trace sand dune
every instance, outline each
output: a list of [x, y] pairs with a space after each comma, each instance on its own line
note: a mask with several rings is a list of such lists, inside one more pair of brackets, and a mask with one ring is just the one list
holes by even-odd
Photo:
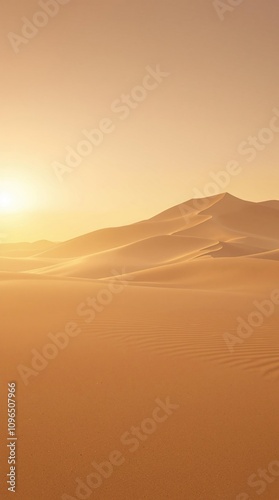
[[[191, 200], [187, 203], [172, 208], [148, 220], [128, 226], [101, 230], [61, 243], [40, 242], [33, 244], [1, 245], [0, 271], [32, 272], [56, 276], [87, 278], [107, 278], [113, 266], [125, 266], [128, 272], [142, 271], [170, 264], [187, 262], [205, 256], [217, 258], [233, 258], [239, 256], [254, 256], [260, 253], [265, 259], [274, 261], [278, 247], [279, 233], [277, 203], [273, 202], [260, 204], [242, 201], [230, 195], [224, 194], [201, 200]], [[183, 273], [186, 285], [187, 273]]]
[[40, 251], [46, 250], [52, 247], [56, 246], [56, 244], [51, 242], [45, 241], [40, 241], [33, 243], [28, 243], [6, 244], [0, 244], [0, 256], [11, 257], [26, 257], [31, 256], [36, 254]]
[[279, 263], [271, 260], [256, 260], [256, 255], [254, 260], [244, 258], [230, 259], [222, 258], [209, 260], [207, 259], [194, 260], [187, 263], [172, 264], [134, 273], [129, 274], [134, 283], [157, 284], [167, 286], [170, 284], [173, 286], [182, 286], [188, 289], [205, 290], [241, 291], [250, 292], [264, 292], [277, 287], [279, 272]]
[[[111, 250], [75, 259], [67, 260], [52, 266], [36, 270], [38, 272], [52, 275], [77, 277], [86, 278], [103, 278], [111, 276], [112, 266], [120, 268], [125, 268], [127, 272], [131, 272], [144, 269], [149, 269], [180, 260], [188, 260], [204, 253], [206, 249], [216, 246], [217, 242], [203, 239], [182, 237], [174, 235], [165, 235], [146, 239]], [[160, 249], [160, 254], [157, 250]]]
[[[248, 477], [278, 459], [279, 439], [277, 409], [279, 372], [279, 304], [271, 302], [272, 293], [279, 288], [279, 202], [251, 203], [224, 194], [201, 200], [191, 200], [144, 221], [124, 227], [103, 229], [62, 243], [9, 244], [0, 246], [0, 281], [2, 332], [0, 344], [5, 381], [16, 380], [18, 387], [19, 487], [15, 497], [21, 500], [76, 499], [77, 478], [84, 480], [93, 472], [92, 462], [104, 462], [113, 450], [120, 450], [126, 460], [87, 497], [103, 500], [238, 500], [241, 493], [257, 498], [257, 490], [247, 485]], [[152, 433], [145, 435], [133, 454], [121, 442], [122, 435], [152, 416], [156, 399], [168, 399], [180, 407]], [[52, 344], [54, 334], [68, 342], [34, 372], [31, 364], [34, 351], [42, 353]], [[278, 497], [279, 483], [277, 479], [267, 485], [264, 497], [273, 500]], [[66, 326], [75, 321], [79, 334], [65, 337]], [[238, 339], [232, 353], [225, 340], [227, 333]], [[19, 369], [23, 365], [33, 370], [26, 384]], [[6, 470], [6, 456], [0, 454], [0, 470]], [[0, 434], [6, 436], [5, 419], [0, 419]], [[239, 325], [244, 329], [244, 337], [238, 337]]]
[[279, 250], [272, 250], [274, 251], [269, 251], [257, 253], [257, 255], [251, 255], [251, 257], [264, 258], [264, 259], [273, 260], [279, 260]]
[[[257, 204], [240, 200], [230, 195], [224, 194], [201, 200], [193, 200], [168, 210], [146, 221], [128, 226], [101, 230], [58, 244], [52, 244], [48, 242], [40, 242], [36, 244], [1, 245], [0, 271], [30, 272], [57, 276], [85, 278], [105, 278], [109, 276], [112, 268], [116, 266], [125, 267], [127, 273], [152, 269], [174, 263], [186, 263], [202, 256], [227, 259], [244, 256], [251, 257], [259, 254], [265, 258], [274, 261], [278, 248], [279, 232], [277, 202]], [[230, 260], [225, 262], [230, 269]], [[187, 270], [183, 275], [186, 281]]]

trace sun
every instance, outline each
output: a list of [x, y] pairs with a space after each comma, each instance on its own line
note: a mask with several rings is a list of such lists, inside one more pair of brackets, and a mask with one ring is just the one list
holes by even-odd
[[0, 211], [3, 212], [15, 212], [21, 209], [20, 203], [18, 197], [13, 192], [1, 190], [0, 193]]
[[10, 193], [9, 193], [4, 192], [0, 193], [0, 207], [1, 211], [9, 211], [13, 206], [13, 198]]
[[34, 200], [34, 194], [28, 185], [22, 182], [14, 181], [10, 181], [0, 182], [0, 213], [9, 213], [20, 212], [28, 210], [31, 208]]

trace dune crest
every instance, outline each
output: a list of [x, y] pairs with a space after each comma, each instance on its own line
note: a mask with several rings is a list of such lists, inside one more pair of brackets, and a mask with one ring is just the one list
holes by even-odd
[[278, 271], [279, 235], [279, 202], [273, 201], [258, 203], [244, 201], [226, 193], [203, 199], [194, 199], [169, 209], [149, 219], [127, 226], [99, 230], [62, 243], [39, 242], [31, 244], [0, 245], [0, 272], [17, 273], [56, 277], [63, 279], [71, 278], [84, 279], [104, 279], [109, 278], [112, 267], [125, 267], [126, 274], [132, 274], [135, 281], [149, 283], [170, 283], [168, 276], [172, 276], [171, 282], [179, 286], [183, 284], [191, 288], [195, 285], [208, 288], [208, 276], [216, 275], [216, 283], [220, 283], [219, 276], [220, 272], [230, 280], [225, 285], [235, 287], [229, 270], [236, 266], [240, 269], [253, 266], [262, 274], [273, 274], [269, 269], [273, 267], [275, 276]]

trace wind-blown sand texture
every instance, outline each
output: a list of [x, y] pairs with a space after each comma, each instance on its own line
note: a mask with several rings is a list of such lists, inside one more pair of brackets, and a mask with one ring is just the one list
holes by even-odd
[[[279, 302], [268, 317], [230, 351], [224, 339], [224, 333], [236, 334], [239, 316], [245, 320], [256, 310], [255, 301], [269, 300], [274, 290], [279, 289], [279, 202], [251, 203], [224, 194], [202, 200], [192, 200], [148, 220], [124, 227], [104, 229], [62, 243], [12, 244], [0, 246], [1, 325], [1, 437], [1, 498], [10, 498], [3, 487], [7, 471], [6, 442], [6, 382], [17, 380], [18, 480], [16, 498], [23, 500], [51, 500], [63, 498], [64, 493], [75, 499], [76, 477], [83, 479], [94, 470], [91, 463], [105, 461], [113, 450], [121, 450], [126, 461], [88, 497], [104, 500], [231, 500], [257, 499], [257, 487], [247, 486], [248, 477], [279, 459], [279, 423], [278, 419], [279, 381]], [[32, 348], [40, 352], [50, 341], [47, 334], [62, 331], [69, 321], [76, 321], [82, 331], [36, 376], [31, 376], [26, 386], [18, 373], [18, 365], [31, 366]], [[164, 401], [167, 397], [180, 407], [146, 439], [134, 454], [121, 444], [121, 435], [151, 416], [157, 397]], [[77, 307], [112, 284], [113, 280], [123, 284], [123, 291], [114, 294], [111, 302], [96, 313], [93, 321], [86, 322], [89, 316], [77, 314]], [[261, 498], [279, 500], [279, 477], [273, 478]]]

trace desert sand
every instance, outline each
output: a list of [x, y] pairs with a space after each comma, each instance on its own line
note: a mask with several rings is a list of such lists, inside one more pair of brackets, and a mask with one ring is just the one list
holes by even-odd
[[[279, 201], [253, 203], [240, 200], [227, 193], [205, 199], [191, 201], [168, 210], [148, 220], [124, 227], [103, 229], [62, 243], [44, 242], [0, 245], [1, 326], [1, 403], [0, 436], [1, 498], [10, 498], [4, 487], [7, 470], [6, 436], [7, 432], [5, 404], [8, 382], [17, 382], [17, 490], [14, 497], [23, 500], [85, 499], [116, 500], [245, 500], [258, 498], [279, 499], [279, 426], [277, 413], [279, 396]], [[116, 463], [100, 472], [95, 465], [109, 460]], [[173, 406], [168, 410], [162, 409], [168, 398]]]

